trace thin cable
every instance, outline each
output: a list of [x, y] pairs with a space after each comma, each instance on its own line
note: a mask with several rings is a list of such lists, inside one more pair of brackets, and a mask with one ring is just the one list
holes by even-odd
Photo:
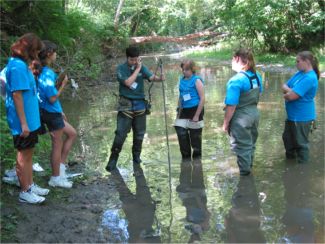
[[[169, 229], [169, 244], [171, 241], [171, 236], [170, 229], [173, 221], [172, 206], [172, 194], [171, 175], [171, 165], [170, 154], [169, 139], [168, 135], [167, 118], [166, 100], [165, 91], [165, 84], [163, 80], [162, 79], [162, 84], [163, 100], [164, 112], [165, 126], [166, 140], [167, 144], [168, 160], [168, 166], [169, 178], [168, 176], [169, 182], [169, 188], [170, 192], [169, 197], [170, 215], [171, 215]], [[161, 77], [163, 74], [163, 64], [161, 59], [159, 59], [158, 64], [160, 71]]]

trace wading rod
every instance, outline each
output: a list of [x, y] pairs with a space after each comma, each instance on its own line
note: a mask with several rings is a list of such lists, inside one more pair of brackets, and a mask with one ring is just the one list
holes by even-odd
[[[166, 139], [167, 145], [168, 159], [169, 173], [171, 169], [170, 154], [169, 139], [168, 134], [167, 117], [166, 99], [165, 90], [165, 83], [162, 79], [162, 83], [163, 101], [164, 112], [165, 128]], [[160, 68], [161, 76], [163, 75], [163, 68], [162, 61], [163, 60], [159, 59], [158, 64]]]
[[[170, 231], [173, 219], [172, 210], [172, 200], [171, 202], [172, 196], [171, 175], [171, 165], [170, 154], [169, 139], [168, 135], [167, 116], [166, 100], [165, 89], [165, 83], [162, 79], [162, 83], [163, 101], [164, 112], [165, 128], [166, 140], [167, 144], [168, 162], [168, 166], [169, 178], [168, 176], [169, 182], [169, 189], [170, 191], [169, 198], [170, 212], [171, 216], [169, 228], [169, 243], [171, 240], [171, 234], [170, 236], [171, 231]], [[162, 78], [163, 75], [163, 66], [162, 59], [159, 58], [158, 63], [158, 65], [160, 69], [160, 74]]]

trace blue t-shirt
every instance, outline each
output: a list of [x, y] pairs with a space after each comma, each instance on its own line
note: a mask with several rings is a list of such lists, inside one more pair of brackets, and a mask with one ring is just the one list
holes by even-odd
[[62, 108], [59, 99], [58, 99], [53, 103], [50, 102], [50, 98], [53, 96], [57, 95], [58, 91], [55, 85], [56, 85], [57, 75], [53, 70], [46, 66], [44, 66], [40, 75], [39, 76], [38, 81], [39, 83], [38, 88], [40, 103], [40, 107], [48, 112], [55, 113], [63, 113]]
[[204, 84], [203, 79], [196, 75], [192, 75], [190, 78], [186, 79], [182, 76], [179, 82], [179, 87], [181, 106], [183, 108], [189, 108], [194, 107], [199, 105], [200, 99], [198, 92], [196, 88], [196, 82], [198, 79], [202, 81], [202, 84]]
[[145, 98], [144, 89], [144, 79], [148, 79], [153, 75], [148, 69], [148, 68], [143, 65], [142, 66], [140, 71], [135, 81], [137, 87], [131, 88], [125, 85], [125, 80], [126, 80], [131, 76], [134, 71], [128, 66], [127, 62], [125, 62], [117, 67], [117, 79], [120, 83], [119, 90], [120, 95], [130, 99], [143, 99]]
[[316, 95], [318, 87], [318, 81], [317, 76], [314, 70], [305, 73], [301, 71], [297, 72], [294, 76], [289, 79], [287, 83], [288, 87], [300, 97], [296, 100], [290, 101], [285, 101], [285, 105], [287, 113], [288, 120], [298, 122], [303, 122], [310, 121], [316, 119], [316, 114], [314, 98]]
[[[251, 88], [250, 82], [248, 78], [241, 72], [239, 72], [230, 79], [227, 84], [226, 89], [226, 93], [225, 104], [227, 105], [234, 106], [239, 104], [239, 100], [240, 96], [241, 93], [248, 92]], [[256, 74], [259, 80], [260, 85], [259, 89], [261, 94], [263, 90], [262, 83], [262, 78], [261, 76], [257, 71]], [[254, 88], [258, 87], [258, 83], [257, 79], [252, 79], [253, 87]], [[249, 71], [244, 72], [250, 77], [254, 76], [254, 72]]]
[[8, 124], [11, 130], [12, 135], [18, 135], [22, 133], [21, 125], [16, 109], [13, 98], [13, 93], [17, 91], [22, 91], [23, 103], [24, 110], [27, 124], [30, 131], [36, 131], [40, 126], [40, 118], [36, 84], [34, 77], [26, 62], [19, 58], [15, 58], [11, 57], [7, 65], [6, 76], [6, 106], [7, 118]]

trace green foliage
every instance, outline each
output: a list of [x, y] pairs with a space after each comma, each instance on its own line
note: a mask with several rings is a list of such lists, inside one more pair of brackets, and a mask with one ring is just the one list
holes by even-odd
[[[18, 37], [27, 32], [33, 32], [40, 36], [43, 40], [46, 39], [55, 42], [59, 47], [59, 54], [73, 56], [76, 51], [82, 52], [82, 56], [92, 57], [91, 56], [100, 52], [100, 42], [104, 35], [103, 26], [94, 22], [89, 13], [85, 13], [73, 10], [66, 11], [66, 7], [62, 4], [64, 1], [7, 1], [1, 4], [1, 8], [4, 14], [1, 16], [2, 20], [2, 30], [1, 34], [2, 38], [8, 40], [1, 46], [2, 52], [8, 56], [10, 46]], [[5, 60], [1, 60], [1, 64], [2, 66]], [[82, 50], [79, 49], [82, 45]]]
[[283, 51], [287, 52], [302, 49], [310, 49], [314, 46], [318, 46], [323, 44], [324, 36], [324, 27], [323, 22], [324, 16], [324, 12], [322, 11], [323, 5], [320, 1], [304, 0], [293, 1], [281, 0], [262, 0], [256, 1], [252, 0], [242, 1], [237, 1], [229, 0], [227, 1], [221, 1], [218, 8], [218, 13], [225, 30], [229, 31], [233, 39], [239, 39], [246, 45], [252, 46], [255, 44], [262, 44], [266, 50], [273, 52]]
[[[66, 0], [58, 1], [16, 0], [14, 1], [1, 1], [1, 41], [5, 40], [1, 47], [1, 64], [5, 63], [3, 59], [9, 52], [9, 46], [17, 37], [27, 32], [36, 32], [41, 38], [53, 41], [61, 47], [60, 54], [64, 56], [76, 56], [70, 64], [82, 72], [82, 65], [75, 65], [74, 61], [83, 63], [85, 58], [92, 58], [102, 52], [115, 54], [122, 50], [128, 45], [130, 36], [165, 35], [174, 36], [180, 36], [208, 29], [230, 33], [227, 40], [231, 42], [235, 41], [244, 46], [253, 47], [262, 51], [291, 53], [298, 50], [318, 48], [323, 45], [324, 35], [324, 5], [323, 1], [303, 0], [204, 0], [146, 0], [124, 1], [118, 20], [117, 27], [114, 23], [117, 7], [121, 0], [102, 1], [98, 0]], [[148, 44], [140, 48], [159, 49], [163, 44]], [[90, 72], [94, 78], [97, 74], [98, 67], [94, 67], [94, 71]], [[69, 61], [67, 57], [61, 63]]]
[[15, 158], [16, 152], [13, 146], [13, 142], [11, 134], [9, 128], [7, 124], [4, 102], [1, 98], [0, 100], [0, 158], [2, 169], [6, 168], [4, 167], [11, 168], [15, 163]]

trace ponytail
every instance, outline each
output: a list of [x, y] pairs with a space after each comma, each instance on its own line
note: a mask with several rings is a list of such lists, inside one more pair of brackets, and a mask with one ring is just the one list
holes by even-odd
[[254, 57], [252, 52], [251, 51], [251, 50], [243, 48], [241, 48], [235, 52], [234, 53], [233, 57], [239, 57], [243, 63], [246, 63], [247, 70], [249, 70], [253, 72], [254, 73], [256, 73], [256, 69]]

